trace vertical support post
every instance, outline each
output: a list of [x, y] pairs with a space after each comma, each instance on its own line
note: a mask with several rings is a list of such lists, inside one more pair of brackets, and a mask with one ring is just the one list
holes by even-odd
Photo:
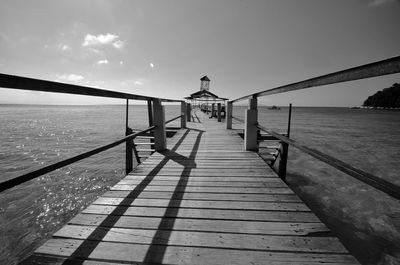
[[232, 125], [233, 109], [233, 104], [232, 102], [228, 102], [227, 105], [227, 107], [226, 112], [227, 110], [226, 117], [226, 121], [227, 129], [232, 129]]
[[[133, 153], [132, 155], [133, 147], [133, 139], [130, 139], [126, 140], [126, 174], [130, 173], [132, 171], [133, 167]], [[127, 126], [126, 132], [126, 136], [133, 133], [132, 129], [128, 127]]]
[[186, 128], [186, 121], [187, 119], [186, 114], [187, 116], [186, 107], [186, 102], [181, 102], [181, 128]]
[[210, 116], [211, 118], [215, 116], [214, 114], [215, 110], [215, 103], [212, 103], [211, 106], [211, 115]]
[[[281, 179], [286, 182], [287, 163], [288, 157], [288, 149], [289, 145], [287, 143], [281, 142], [281, 148], [280, 157], [278, 174]], [[289, 107], [288, 126], [287, 132], [286, 136], [289, 138], [290, 136], [291, 120], [292, 104], [290, 104]]]
[[190, 122], [191, 120], [191, 104], [189, 103], [187, 103], [186, 112], [187, 110], [187, 121]]
[[128, 128], [128, 124], [129, 114], [129, 99], [126, 99], [126, 130]]
[[221, 122], [221, 107], [222, 109], [221, 103], [218, 103], [217, 106], [217, 114], [218, 122]]
[[258, 131], [257, 124], [258, 126], [258, 118], [257, 101], [257, 97], [253, 97], [253, 98], [249, 100], [249, 109], [245, 109], [245, 123], [244, 140], [245, 150], [254, 151], [258, 151], [258, 141], [257, 137]]
[[166, 138], [165, 117], [165, 109], [163, 105], [162, 107], [161, 100], [159, 99], [155, 99], [154, 98], [153, 103], [154, 125], [157, 127], [154, 129], [155, 145], [155, 151], [162, 151], [166, 149]]
[[[154, 120], [153, 109], [152, 100], [148, 99], [150, 100], [147, 100], [148, 112], [148, 119], [149, 127], [150, 127], [154, 125]], [[150, 145], [150, 149], [154, 149], [154, 139], [151, 139], [149, 140], [151, 144]]]
[[[126, 174], [127, 174], [131, 172], [133, 168], [133, 163], [132, 165], [133, 159], [132, 153], [133, 147], [133, 141], [134, 140], [130, 139], [126, 141]], [[125, 134], [126, 136], [133, 133], [131, 132], [133, 132], [131, 128], [130, 129], [128, 125], [129, 109], [129, 99], [127, 99], [126, 102], [126, 129]]]
[[148, 117], [149, 127], [153, 126], [154, 123], [153, 118], [153, 113], [152, 102], [151, 100], [147, 100], [148, 112]]

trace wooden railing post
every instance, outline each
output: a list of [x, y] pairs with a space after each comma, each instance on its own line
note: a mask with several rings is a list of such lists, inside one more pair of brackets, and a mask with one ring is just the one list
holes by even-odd
[[232, 102], [228, 102], [227, 104], [226, 113], [226, 121], [227, 129], [232, 129], [232, 125], [233, 109], [233, 104]]
[[155, 151], [162, 151], [166, 149], [166, 138], [165, 117], [165, 110], [164, 105], [163, 107], [160, 99], [154, 99], [153, 102], [153, 106], [154, 124], [156, 127], [154, 130]]
[[257, 97], [253, 97], [252, 99], [249, 99], [249, 109], [245, 109], [245, 123], [244, 140], [245, 150], [256, 151], [258, 151], [258, 142], [257, 138], [258, 128], [257, 129], [258, 121], [257, 99]]
[[[289, 146], [287, 143], [283, 142], [281, 142], [281, 146], [280, 157], [279, 165], [278, 174], [281, 179], [286, 182], [287, 163], [288, 157], [288, 150]], [[293, 104], [290, 104], [289, 107], [288, 126], [286, 137], [290, 138], [291, 117], [292, 105]]]
[[[153, 107], [152, 100], [147, 100], [148, 112], [148, 121], [149, 127], [153, 126], [154, 124], [153, 111]], [[151, 143], [150, 148], [150, 149], [154, 149], [154, 139], [150, 139], [149, 142]]]
[[218, 122], [221, 122], [221, 111], [222, 107], [221, 103], [218, 103], [217, 106], [217, 114]]
[[[126, 174], [127, 174], [131, 172], [133, 168], [133, 150], [134, 146], [133, 143], [133, 139], [128, 139], [130, 140], [126, 140]], [[126, 129], [126, 136], [133, 133], [132, 129], [128, 127]]]
[[148, 100], [147, 102], [148, 108], [148, 118], [149, 126], [153, 126], [153, 115], [152, 100]]
[[187, 121], [190, 122], [191, 120], [191, 104], [189, 103], [187, 103], [186, 111], [187, 115]]
[[[126, 141], [126, 174], [130, 173], [132, 171], [133, 167], [133, 157], [132, 153], [133, 149], [133, 139], [130, 139]], [[133, 133], [132, 129], [128, 127], [129, 108], [129, 99], [127, 99], [126, 102], [126, 129], [125, 134], [126, 136]]]
[[181, 128], [186, 128], [186, 122], [187, 118], [186, 115], [187, 117], [186, 106], [186, 102], [181, 102]]

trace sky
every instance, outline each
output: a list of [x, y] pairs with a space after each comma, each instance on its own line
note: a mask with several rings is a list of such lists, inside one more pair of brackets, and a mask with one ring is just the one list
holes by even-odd
[[[399, 55], [400, 47], [400, 0], [394, 0], [161, 0], [108, 0], [56, 0], [0, 0], [0, 73], [29, 77], [157, 97], [180, 99], [199, 90], [201, 77], [206, 75], [211, 79], [210, 91], [222, 97], [233, 99], [260, 91]], [[359, 106], [370, 95], [400, 80], [400, 74], [320, 87], [264, 97], [258, 101], [266, 105], [324, 106]], [[123, 104], [124, 100], [115, 100], [93, 97], [22, 91], [0, 88], [0, 103], [35, 104]]]

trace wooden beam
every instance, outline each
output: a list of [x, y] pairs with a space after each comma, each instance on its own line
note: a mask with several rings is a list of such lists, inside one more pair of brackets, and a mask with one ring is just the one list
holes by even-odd
[[83, 159], [94, 155], [114, 147], [128, 140], [128, 139], [132, 139], [136, 137], [154, 129], [154, 126], [146, 129], [142, 131], [131, 134], [119, 140], [114, 142], [97, 148], [86, 152], [52, 164], [36, 170], [19, 176], [15, 178], [1, 182], [0, 185], [0, 192], [6, 190], [23, 183], [43, 175]]
[[181, 102], [181, 128], [186, 128], [187, 115], [186, 104], [185, 102]]
[[162, 107], [161, 100], [157, 99], [156, 98], [153, 102], [154, 123], [156, 127], [154, 131], [155, 143], [155, 150], [158, 151], [162, 151], [166, 149], [166, 138], [165, 117], [165, 109], [163, 105]]
[[[288, 151], [289, 147], [288, 143], [282, 142], [281, 141], [281, 146], [280, 157], [278, 174], [280, 178], [284, 181], [286, 181], [287, 162], [288, 158]], [[290, 136], [291, 118], [292, 107], [292, 104], [289, 105], [288, 122], [288, 126], [286, 135], [289, 139]]]
[[[134, 146], [133, 143], [133, 139], [128, 139], [126, 142], [126, 174], [130, 173], [132, 171], [133, 167], [133, 154], [132, 154]], [[132, 129], [128, 127], [126, 129], [126, 136], [132, 134]]]
[[400, 72], [400, 56], [396, 56], [388, 59], [344, 70], [321, 76], [290, 84], [267, 90], [262, 91], [254, 94], [249, 95], [230, 101], [232, 102], [236, 102], [240, 101], [254, 97], [258, 97], [275, 94], [298, 90], [308, 88], [350, 81], [369, 78], [386, 75], [398, 73]]
[[257, 98], [253, 98], [249, 100], [249, 109], [245, 109], [245, 123], [244, 140], [244, 144], [245, 150], [252, 151], [258, 151], [258, 147], [257, 134], [258, 130], [257, 126], [258, 122]]
[[[119, 92], [95, 88], [50, 81], [37, 79], [18, 76], [9, 75], [0, 73], [0, 87], [12, 89], [49, 92], [58, 93], [74, 94], [79, 95], [93, 96], [124, 99], [143, 100], [154, 99], [156, 98], [139, 95]], [[169, 102], [181, 102], [181, 100], [176, 100], [160, 98], [162, 101]]]
[[187, 121], [190, 122], [191, 120], [191, 104], [189, 103], [187, 103], [186, 112], [187, 110]]
[[232, 129], [232, 124], [233, 108], [233, 104], [232, 102], [228, 102], [227, 105], [226, 122], [227, 129]]
[[298, 149], [331, 166], [371, 186], [383, 192], [396, 199], [400, 200], [400, 186], [396, 185], [385, 180], [356, 168], [340, 160], [316, 150], [300, 144], [293, 140], [279, 134], [275, 132], [269, 130], [261, 126], [257, 126], [262, 130], [268, 133], [282, 141], [288, 144], [293, 146]]

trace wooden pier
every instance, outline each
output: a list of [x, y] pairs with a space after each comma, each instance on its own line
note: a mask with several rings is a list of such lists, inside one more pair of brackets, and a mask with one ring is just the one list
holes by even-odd
[[205, 264], [358, 264], [338, 240], [330, 231], [259, 156], [256, 152], [245, 151], [243, 141], [234, 130], [226, 130], [226, 125], [197, 111], [195, 122], [187, 122], [187, 129], [181, 129], [173, 138], [169, 139], [166, 151], [155, 153], [58, 231], [31, 256], [22, 263], [28, 264]]
[[[153, 97], [11, 75], [0, 73], [0, 88], [113, 98], [126, 101], [126, 114], [125, 137], [110, 143], [36, 169], [0, 183], [0, 193], [56, 170], [125, 143], [126, 177], [114, 186], [64, 226], [22, 263], [27, 264], [268, 264], [272, 265], [327, 264], [358, 264], [339, 241], [285, 183], [287, 157], [289, 145], [400, 201], [400, 186], [355, 167], [322, 151], [305, 146], [290, 137], [290, 107], [287, 133], [276, 133], [258, 123], [258, 98], [266, 96], [320, 86], [400, 73], [400, 56], [390, 58], [258, 92], [226, 102], [226, 122], [221, 124], [222, 102], [211, 108], [212, 117], [217, 115], [218, 119], [212, 119], [198, 111], [188, 124], [192, 106], [183, 100]], [[147, 101], [149, 128], [135, 132], [129, 126], [129, 100]], [[273, 163], [279, 158], [279, 177], [260, 157], [260, 140], [279, 140], [279, 146], [267, 147], [275, 150]], [[233, 104], [248, 99], [248, 107], [245, 112], [243, 140], [232, 128], [233, 115]], [[136, 147], [139, 143], [133, 140], [143, 136], [151, 138], [148, 144], [152, 155], [143, 162]], [[181, 104], [181, 115], [169, 120], [165, 120], [164, 102]], [[180, 129], [172, 139], [167, 140], [166, 124], [180, 119]], [[195, 92], [190, 98], [194, 100], [194, 108], [201, 106]], [[133, 169], [134, 159], [143, 164]], [[201, 88], [209, 88], [203, 81]]]

